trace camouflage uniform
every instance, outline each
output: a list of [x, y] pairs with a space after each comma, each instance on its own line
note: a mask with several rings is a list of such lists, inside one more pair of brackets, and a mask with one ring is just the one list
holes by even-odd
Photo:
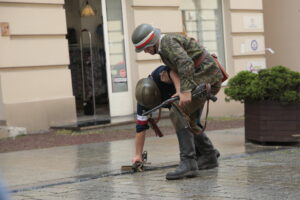
[[[206, 57], [200, 65], [201, 66], [195, 66], [194, 61], [201, 57], [206, 51], [204, 47], [200, 45], [192, 38], [187, 37], [183, 35], [177, 34], [167, 34], [162, 36], [160, 43], [159, 50], [159, 54], [163, 62], [170, 67], [173, 71], [177, 72], [180, 78], [181, 88], [181, 92], [193, 90], [198, 84], [203, 83], [210, 83], [212, 87], [212, 94], [217, 94], [221, 87], [221, 81], [223, 77], [222, 73], [215, 62], [211, 55], [208, 53]], [[171, 118], [177, 131], [179, 129], [180, 129], [189, 125], [191, 128], [193, 133], [196, 133], [200, 131], [198, 126], [196, 124], [196, 111], [203, 108], [206, 99], [200, 98], [196, 99], [193, 99], [192, 102], [183, 107], [180, 111], [185, 113], [183, 115], [179, 113], [175, 105], [171, 110]]]

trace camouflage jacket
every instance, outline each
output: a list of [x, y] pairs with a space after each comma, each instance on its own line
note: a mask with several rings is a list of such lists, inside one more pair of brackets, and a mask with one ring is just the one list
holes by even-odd
[[204, 47], [197, 43], [197, 41], [193, 39], [180, 34], [167, 34], [162, 37], [160, 42], [159, 53], [162, 60], [166, 65], [172, 67], [170, 68], [179, 74], [181, 85], [181, 91], [191, 91], [194, 87], [200, 83], [209, 83], [212, 85], [215, 83], [219, 83], [222, 78], [222, 74], [218, 73], [220, 71], [213, 59], [210, 55], [207, 56], [199, 67], [195, 68], [194, 61], [201, 56], [206, 51]]

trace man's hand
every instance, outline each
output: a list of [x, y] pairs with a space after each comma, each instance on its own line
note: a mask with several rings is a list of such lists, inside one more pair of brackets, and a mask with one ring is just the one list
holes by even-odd
[[187, 92], [181, 92], [179, 95], [180, 100], [179, 102], [179, 106], [181, 106], [181, 107], [191, 102], [192, 98], [192, 96], [191, 91]]
[[184, 92], [180, 92], [180, 79], [177, 73], [171, 70], [170, 73], [170, 75], [176, 90], [176, 93], [171, 97], [179, 96], [179, 106], [181, 106], [181, 107], [191, 102], [192, 98], [192, 94], [191, 91]]
[[142, 156], [140, 155], [136, 155], [132, 160], [132, 162], [133, 164], [138, 162], [142, 162]]
[[180, 94], [181, 93], [177, 92], [171, 96], [171, 98], [176, 96], [180, 96]]

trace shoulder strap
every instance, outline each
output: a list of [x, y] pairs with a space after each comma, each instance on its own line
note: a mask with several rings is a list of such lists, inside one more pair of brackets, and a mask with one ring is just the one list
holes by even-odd
[[[207, 123], [207, 121], [209, 110], [209, 104], [210, 100], [211, 99], [207, 98], [207, 106], [205, 120], [203, 127], [199, 134], [201, 134], [205, 131]], [[211, 86], [210, 84], [206, 84], [206, 88], [207, 96], [210, 96], [211, 92]]]

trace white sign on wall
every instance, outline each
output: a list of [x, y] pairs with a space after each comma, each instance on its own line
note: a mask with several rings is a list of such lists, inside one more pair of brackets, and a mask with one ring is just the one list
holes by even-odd
[[252, 53], [264, 51], [264, 44], [262, 40], [253, 38], [254, 39], [246, 39], [242, 44], [241, 42], [240, 46], [241, 44], [240, 49], [241, 47], [240, 52], [244, 54], [245, 53]]
[[243, 19], [243, 24], [244, 28], [249, 30], [252, 29], [263, 29], [263, 22], [262, 15], [250, 15], [252, 16], [248, 15], [250, 16], [244, 16]]
[[259, 70], [267, 68], [266, 67], [266, 60], [264, 56], [261, 56], [257, 57], [246, 57], [238, 58], [234, 60], [234, 73], [236, 74], [240, 72], [241, 71], [246, 71], [244, 70], [250, 71], [254, 73], [257, 73]]
[[261, 60], [262, 61], [257, 60], [256, 61], [252, 61], [248, 62], [247, 63], [246, 69], [251, 72], [256, 73], [258, 73], [259, 70], [264, 69], [266, 68], [266, 64], [265, 61]]
[[255, 10], [261, 10], [263, 9], [263, 5], [262, 0], [230, 0], [230, 8], [233, 9], [238, 9]]

